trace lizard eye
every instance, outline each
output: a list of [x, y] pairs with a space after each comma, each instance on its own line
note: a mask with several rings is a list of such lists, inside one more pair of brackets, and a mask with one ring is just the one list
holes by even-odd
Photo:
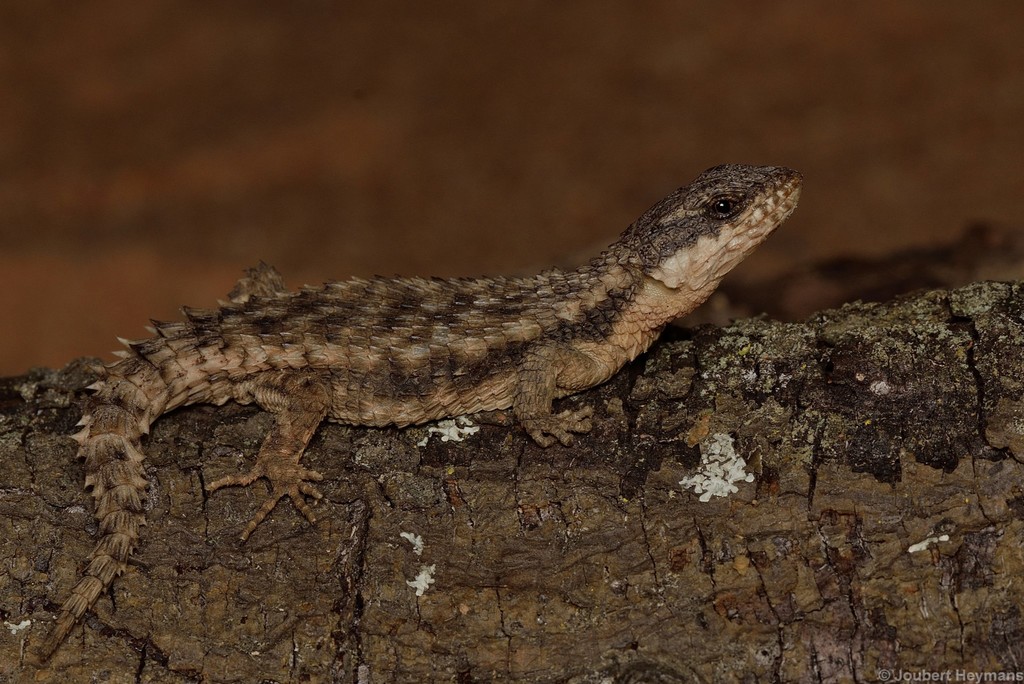
[[734, 215], [739, 210], [739, 202], [729, 197], [723, 197], [719, 196], [711, 200], [707, 206], [706, 212], [710, 217], [718, 219], [726, 219]]

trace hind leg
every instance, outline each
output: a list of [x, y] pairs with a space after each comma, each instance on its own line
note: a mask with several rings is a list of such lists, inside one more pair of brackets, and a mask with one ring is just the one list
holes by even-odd
[[242, 541], [246, 540], [282, 498], [288, 497], [311, 524], [316, 522], [316, 518], [306, 500], [306, 495], [318, 501], [323, 496], [311, 482], [323, 480], [321, 473], [304, 468], [299, 462], [309, 441], [326, 414], [330, 403], [330, 384], [313, 372], [281, 372], [259, 376], [240, 384], [236, 391], [239, 401], [256, 403], [275, 415], [275, 423], [262, 444], [255, 465], [245, 474], [223, 477], [207, 485], [207, 491], [212, 492], [226, 486], [247, 486], [262, 477], [270, 481], [273, 491], [247, 525], [241, 536]]

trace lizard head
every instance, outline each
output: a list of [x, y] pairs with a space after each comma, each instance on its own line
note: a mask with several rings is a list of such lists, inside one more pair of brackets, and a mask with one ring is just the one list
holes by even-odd
[[623, 235], [616, 246], [626, 249], [631, 260], [639, 264], [645, 274], [667, 288], [710, 292], [722, 277], [770, 235], [795, 210], [803, 176], [789, 168], [739, 165], [721, 165], [705, 171], [690, 184], [677, 190], [643, 214]]

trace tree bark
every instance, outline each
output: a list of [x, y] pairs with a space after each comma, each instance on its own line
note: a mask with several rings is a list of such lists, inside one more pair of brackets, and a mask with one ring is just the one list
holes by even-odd
[[[726, 327], [674, 332], [606, 385], [562, 401], [562, 408], [593, 405], [596, 427], [572, 448], [539, 449], [519, 429], [486, 425], [463, 441], [443, 442], [426, 427], [399, 430], [323, 425], [303, 461], [326, 476], [312, 527], [288, 504], [280, 505], [244, 545], [236, 539], [266, 492], [264, 484], [204, 494], [203, 483], [249, 466], [271, 418], [252, 406], [196, 406], [159, 419], [146, 443], [150, 489], [148, 520], [136, 560], [47, 664], [30, 657], [90, 553], [96, 528], [71, 434], [92, 372], [87, 361], [0, 382], [0, 680], [63, 681], [535, 681], [875, 681], [921, 671], [1024, 671], [1024, 521], [1024, 284], [980, 283], [956, 290], [926, 292], [883, 304], [853, 304], [793, 324], [753, 318]], [[702, 495], [679, 483], [699, 481], [724, 496]]]

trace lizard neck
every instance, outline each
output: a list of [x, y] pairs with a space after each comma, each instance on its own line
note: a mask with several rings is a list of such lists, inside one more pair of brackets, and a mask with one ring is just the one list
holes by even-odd
[[660, 331], [670, 322], [688, 314], [700, 306], [717, 288], [720, 278], [696, 283], [686, 283], [674, 288], [655, 278], [644, 276], [633, 301], [626, 314], [646, 321], [649, 326]]
[[712, 267], [708, 269], [715, 272], [703, 273], [704, 264], [693, 264], [693, 278], [672, 287], [645, 273], [630, 252], [616, 250], [617, 244], [589, 264], [592, 297], [617, 296], [620, 300], [610, 320], [610, 324], [601, 340], [576, 346], [593, 354], [602, 347], [601, 355], [612, 365], [620, 366], [647, 350], [668, 323], [691, 312], [704, 302], [716, 288], [724, 273]]
[[617, 370], [643, 352], [652, 344], [667, 323], [676, 317], [674, 304], [668, 288], [645, 275], [629, 253], [617, 250], [613, 247], [566, 277], [577, 285], [575, 292], [555, 305], [556, 317], [571, 322], [565, 329], [571, 332], [566, 339], [573, 348], [598, 362], [605, 371], [601, 377], [588, 378], [581, 386], [590, 386], [611, 377]]

